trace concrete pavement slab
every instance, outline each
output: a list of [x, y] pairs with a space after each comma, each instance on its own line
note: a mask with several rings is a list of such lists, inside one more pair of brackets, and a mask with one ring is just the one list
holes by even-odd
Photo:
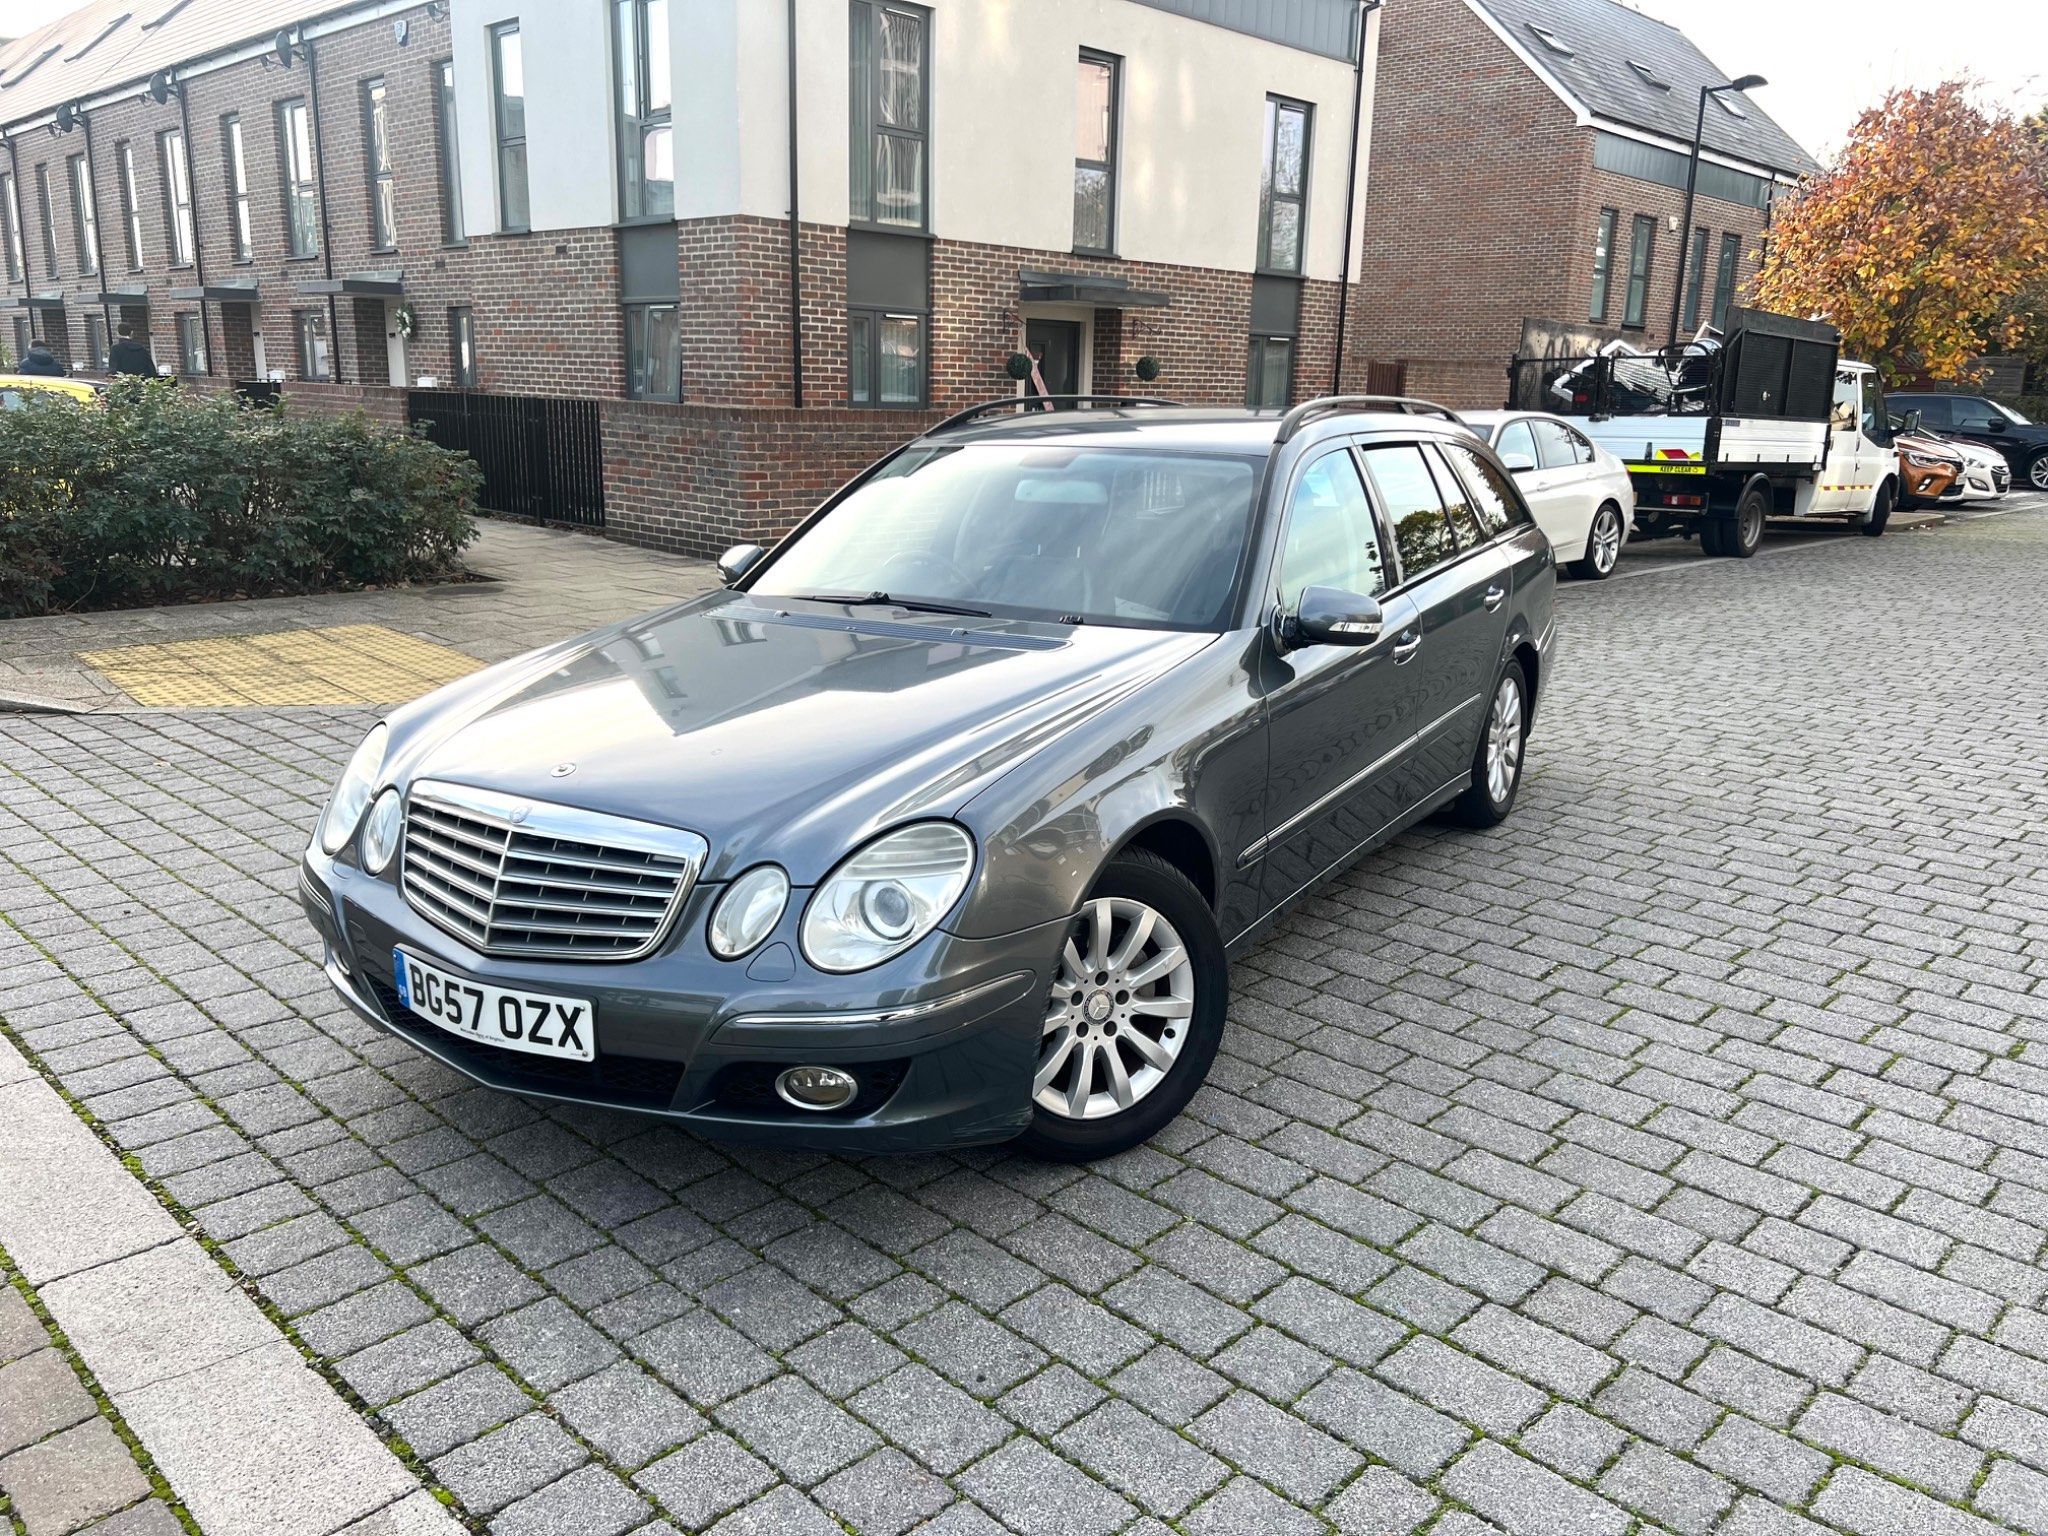
[[224, 1361], [278, 1339], [278, 1330], [195, 1242], [180, 1240], [75, 1274], [43, 1288], [43, 1299], [107, 1391], [117, 1396]]
[[[279, 1336], [273, 1342], [192, 1373], [115, 1397], [123, 1413], [208, 1536], [326, 1536], [420, 1490], [417, 1481], [330, 1386], [309, 1369], [289, 1343]], [[420, 1524], [415, 1529], [453, 1534], [461, 1527], [442, 1509], [440, 1525]]]
[[41, 1285], [60, 1277], [142, 1251], [180, 1236], [179, 1228], [165, 1209], [107, 1152], [66, 1103], [40, 1079], [31, 1077], [0, 1088], [0, 1123], [9, 1129], [0, 1140], [0, 1241], [31, 1284]]

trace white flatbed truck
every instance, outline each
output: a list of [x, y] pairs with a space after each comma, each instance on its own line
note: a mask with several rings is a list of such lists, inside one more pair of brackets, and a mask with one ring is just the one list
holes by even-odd
[[1625, 462], [1637, 492], [1636, 536], [1698, 536], [1705, 554], [1746, 558], [1756, 552], [1768, 518], [1846, 518], [1871, 535], [1882, 534], [1898, 495], [1898, 464], [1880, 379], [1870, 365], [1839, 359], [1839, 333], [1824, 323], [1735, 307], [1724, 330], [1650, 353], [1619, 345], [1582, 359], [1517, 359], [1510, 367], [1512, 406], [1570, 415], [1587, 435]]

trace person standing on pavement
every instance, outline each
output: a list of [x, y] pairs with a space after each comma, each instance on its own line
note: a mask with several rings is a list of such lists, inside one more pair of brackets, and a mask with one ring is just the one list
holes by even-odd
[[27, 351], [17, 365], [16, 372], [25, 376], [63, 377], [66, 373], [65, 367], [51, 352], [42, 338], [32, 339]]
[[153, 378], [157, 376], [157, 366], [152, 352], [146, 344], [135, 339], [132, 327], [123, 321], [118, 327], [118, 339], [108, 355], [112, 374]]

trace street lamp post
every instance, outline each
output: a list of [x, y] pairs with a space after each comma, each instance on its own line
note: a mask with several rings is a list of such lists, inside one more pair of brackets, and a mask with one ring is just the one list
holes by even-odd
[[1768, 81], [1760, 75], [1750, 74], [1721, 85], [1701, 87], [1695, 134], [1692, 142], [1686, 187], [1685, 210], [1679, 234], [1679, 260], [1671, 307], [1670, 340], [1674, 346], [1678, 344], [1681, 309], [1693, 232], [1692, 228], [1706, 109], [1709, 97], [1726, 92], [1743, 92], [1766, 85]]

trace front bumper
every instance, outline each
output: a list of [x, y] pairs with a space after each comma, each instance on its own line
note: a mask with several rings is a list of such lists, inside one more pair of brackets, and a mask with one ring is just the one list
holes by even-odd
[[[392, 882], [325, 858], [315, 846], [300, 868], [300, 903], [323, 942], [329, 982], [358, 1015], [477, 1081], [506, 1091], [660, 1115], [716, 1139], [853, 1152], [925, 1150], [1006, 1141], [1029, 1122], [1031, 1081], [1064, 918], [1001, 939], [967, 940], [939, 931], [880, 967], [848, 977], [816, 972], [803, 961], [795, 936], [807, 890], [795, 890], [777, 931], [749, 957], [727, 962], [709, 953], [703, 930], [720, 885], [693, 890], [665, 945], [644, 960], [616, 963], [511, 960], [479, 954], [414, 912]], [[595, 1021], [595, 1060], [585, 1063], [513, 1050], [445, 1030], [400, 1004], [393, 976], [393, 948], [399, 945], [468, 980], [590, 999]], [[787, 1106], [772, 1090], [775, 1074], [796, 1065], [834, 1066], [854, 1074], [861, 1090], [847, 1108], [823, 1114]]]

